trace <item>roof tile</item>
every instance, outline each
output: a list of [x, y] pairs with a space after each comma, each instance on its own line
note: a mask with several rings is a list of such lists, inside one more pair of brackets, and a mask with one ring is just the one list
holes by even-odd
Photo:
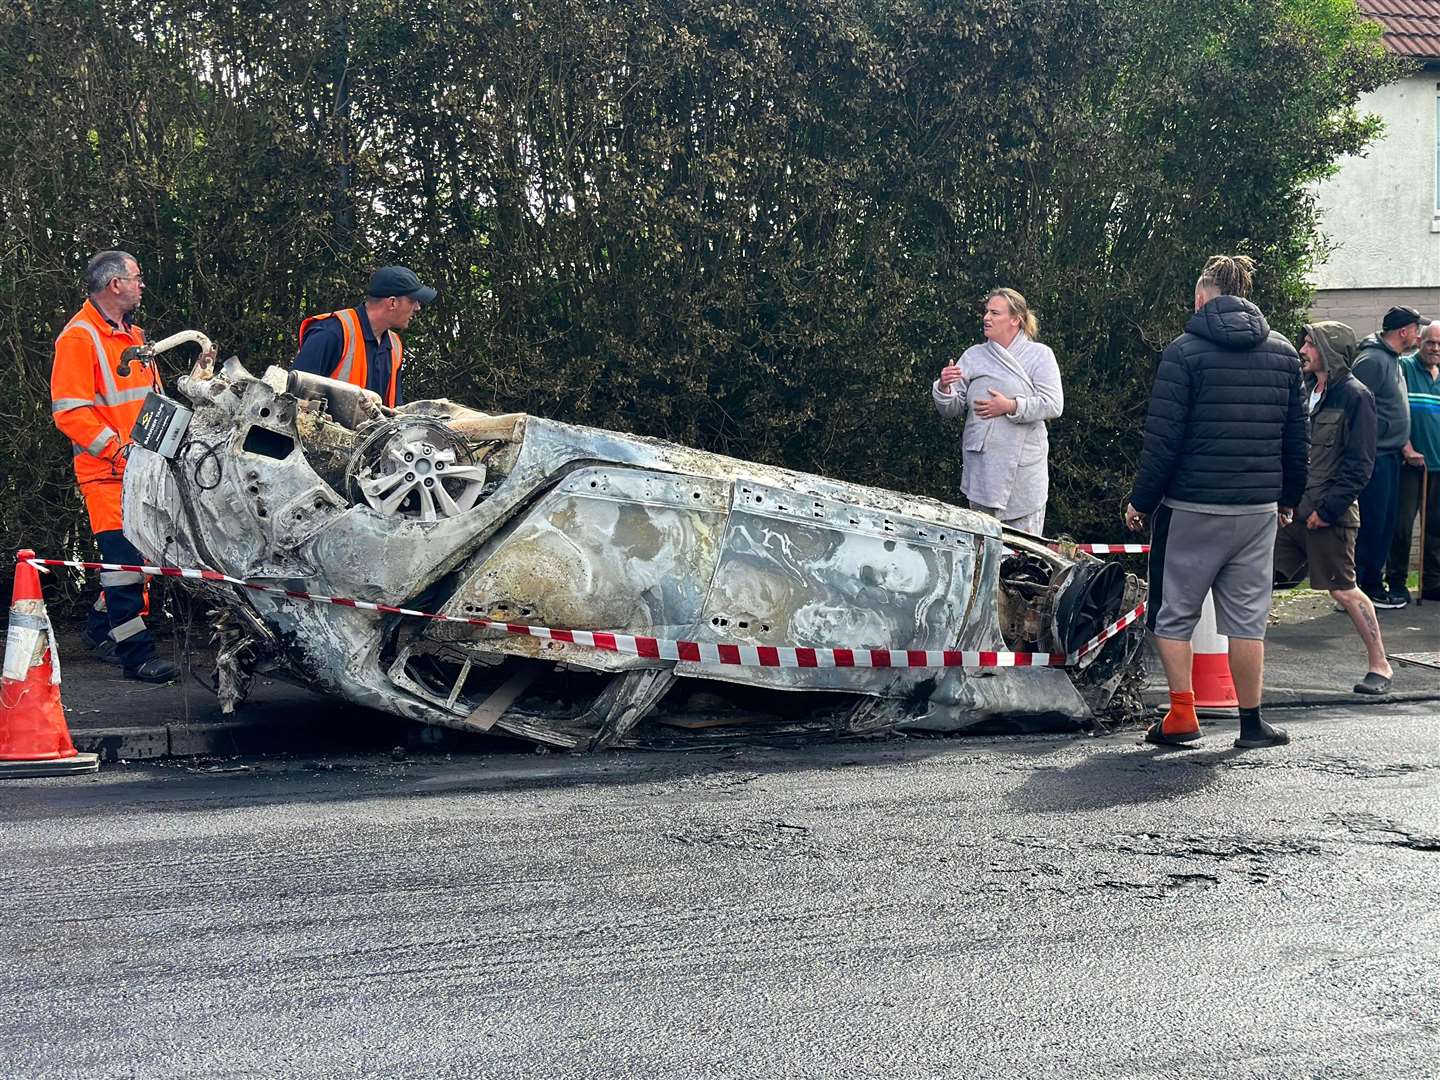
[[1383, 43], [1395, 54], [1422, 60], [1440, 60], [1440, 0], [1357, 0], [1360, 10], [1383, 26]]

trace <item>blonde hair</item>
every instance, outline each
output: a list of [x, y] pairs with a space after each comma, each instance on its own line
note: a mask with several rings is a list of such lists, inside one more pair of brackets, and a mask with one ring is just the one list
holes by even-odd
[[1032, 340], [1038, 340], [1039, 324], [1037, 315], [1031, 310], [1023, 295], [1014, 289], [1003, 287], [994, 289], [986, 295], [986, 302], [997, 297], [1005, 300], [1012, 316], [1020, 320], [1020, 329]]
[[1245, 256], [1213, 255], [1206, 261], [1196, 285], [1196, 290], [1223, 295], [1247, 297], [1253, 286], [1254, 261]]

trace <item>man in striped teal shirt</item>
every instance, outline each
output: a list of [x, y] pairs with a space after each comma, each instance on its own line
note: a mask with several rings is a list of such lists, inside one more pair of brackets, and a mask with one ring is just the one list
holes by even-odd
[[1388, 587], [1391, 594], [1403, 594], [1410, 560], [1412, 534], [1423, 496], [1425, 503], [1424, 548], [1421, 559], [1421, 594], [1424, 601], [1440, 601], [1440, 319], [1429, 323], [1421, 333], [1419, 353], [1398, 362], [1408, 391], [1411, 426], [1410, 438], [1402, 450], [1403, 467], [1400, 475], [1398, 518], [1387, 566]]

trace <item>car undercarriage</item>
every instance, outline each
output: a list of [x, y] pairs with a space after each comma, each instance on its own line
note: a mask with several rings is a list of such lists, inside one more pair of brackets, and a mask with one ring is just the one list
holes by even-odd
[[[147, 558], [163, 565], [196, 566], [300, 591], [474, 619], [748, 646], [1072, 652], [1144, 599], [1144, 584], [1122, 568], [938, 501], [716, 455], [667, 442], [522, 414], [489, 415], [446, 400], [417, 401], [392, 410], [353, 385], [272, 367], [257, 379], [233, 358], [216, 371], [202, 364], [176, 384], [193, 411], [181, 441], [159, 453], [136, 446], [127, 465], [124, 493], [125, 534]], [[624, 654], [482, 626], [322, 604], [215, 582], [187, 581], [210, 604], [217, 649], [214, 684], [227, 713], [241, 704], [255, 675], [271, 674], [427, 725], [507, 735], [558, 748], [585, 750], [744, 729], [854, 734], [896, 729], [945, 732], [1038, 723], [1082, 724], [1094, 720], [1141, 665], [1139, 628], [1127, 629], [1071, 666], [985, 669], [740, 666]]]

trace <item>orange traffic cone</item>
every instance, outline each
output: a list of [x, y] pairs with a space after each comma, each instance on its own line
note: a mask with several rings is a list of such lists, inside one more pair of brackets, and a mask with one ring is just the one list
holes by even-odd
[[36, 568], [24, 560], [35, 557], [32, 550], [18, 552], [0, 690], [0, 778], [64, 775], [98, 770], [98, 755], [78, 753], [70, 737], [61, 702], [59, 662]]
[[1192, 681], [1197, 714], [1237, 716], [1238, 700], [1228, 661], [1228, 638], [1218, 633], [1212, 595], [1207, 593], [1199, 621], [1192, 636]]

